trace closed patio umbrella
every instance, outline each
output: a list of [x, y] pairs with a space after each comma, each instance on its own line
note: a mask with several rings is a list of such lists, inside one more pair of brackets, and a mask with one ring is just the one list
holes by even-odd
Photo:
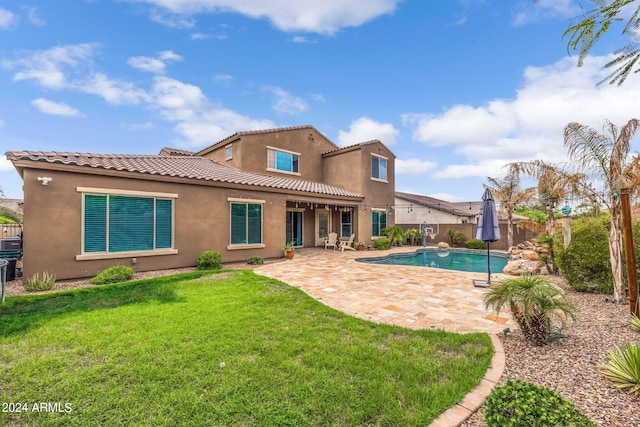
[[477, 280], [474, 280], [474, 286], [479, 287], [485, 287], [491, 284], [490, 253], [490, 243], [500, 240], [500, 232], [494, 198], [490, 190], [486, 189], [482, 197], [482, 203], [479, 215], [476, 233], [476, 238], [483, 241], [487, 244], [487, 260], [488, 276], [486, 282]]

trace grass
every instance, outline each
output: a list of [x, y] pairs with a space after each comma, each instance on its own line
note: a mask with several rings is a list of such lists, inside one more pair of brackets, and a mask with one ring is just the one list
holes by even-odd
[[[427, 425], [479, 383], [489, 365], [493, 350], [487, 334], [453, 334], [440, 331], [419, 331], [368, 322], [342, 314], [319, 303], [297, 289], [248, 271], [198, 272], [148, 280], [41, 295], [12, 297], [0, 309], [0, 402], [27, 404], [27, 412], [0, 412], [0, 425], [72, 426], [76, 425], [233, 426]], [[33, 411], [33, 403], [48, 402], [50, 412]]]

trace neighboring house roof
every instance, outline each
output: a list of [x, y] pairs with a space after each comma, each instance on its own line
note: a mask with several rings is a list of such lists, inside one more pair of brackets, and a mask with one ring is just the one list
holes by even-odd
[[211, 151], [213, 149], [218, 145], [227, 144], [232, 140], [245, 135], [254, 135], [288, 131], [295, 130], [308, 129], [313, 130], [324, 137], [325, 139], [338, 148], [338, 146], [326, 137], [326, 136], [310, 125], [304, 125], [300, 126], [296, 126], [277, 128], [261, 130], [257, 130], [245, 131], [237, 132], [209, 146], [204, 148], [195, 154], [201, 155]]
[[[449, 202], [431, 197], [426, 196], [400, 192], [396, 192], [395, 194], [397, 198], [413, 203], [435, 209], [458, 216], [464, 216], [468, 217], [477, 215], [481, 209], [482, 201], [460, 202]], [[498, 206], [497, 212], [499, 219], [506, 220], [508, 215]], [[512, 214], [512, 220], [523, 220], [528, 218], [526, 217], [516, 214]]]
[[174, 148], [169, 147], [165, 147], [160, 150], [159, 155], [162, 156], [191, 156], [195, 155], [195, 152]]
[[15, 151], [6, 153], [7, 159], [14, 162], [24, 161], [68, 165], [87, 168], [129, 172], [160, 176], [185, 178], [194, 180], [246, 185], [259, 187], [297, 191], [332, 196], [363, 198], [363, 196], [343, 189], [322, 183], [292, 178], [277, 177], [246, 172], [220, 164], [210, 159], [194, 156], [127, 155], [121, 154], [105, 154], [58, 152]]
[[23, 200], [21, 199], [0, 199], [0, 206], [13, 211], [16, 212], [20, 213], [22, 212]]
[[479, 211], [482, 202], [461, 202], [453, 203], [427, 196], [400, 192], [396, 192], [395, 194], [397, 198], [413, 203], [435, 209], [458, 216], [475, 216]]

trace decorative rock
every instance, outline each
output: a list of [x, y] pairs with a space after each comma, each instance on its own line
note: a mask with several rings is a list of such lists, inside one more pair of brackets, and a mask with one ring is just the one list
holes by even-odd
[[539, 254], [536, 252], [531, 250], [527, 250], [522, 252], [522, 258], [528, 261], [538, 261], [540, 258]]
[[438, 248], [448, 248], [451, 246], [446, 242], [439, 242], [437, 245]]

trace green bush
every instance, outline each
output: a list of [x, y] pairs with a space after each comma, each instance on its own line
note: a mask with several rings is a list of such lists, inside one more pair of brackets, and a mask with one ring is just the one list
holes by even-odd
[[218, 270], [222, 268], [222, 263], [221, 254], [217, 251], [209, 250], [202, 253], [199, 257], [197, 261], [197, 270]]
[[247, 262], [248, 264], [253, 265], [261, 265], [264, 263], [264, 259], [259, 257], [251, 257]]
[[16, 221], [10, 218], [4, 216], [0, 216], [0, 224], [16, 224]]
[[486, 249], [487, 247], [485, 242], [481, 240], [474, 238], [472, 238], [467, 241], [465, 245], [467, 249]]
[[37, 273], [28, 279], [24, 285], [25, 290], [29, 292], [43, 291], [47, 290], [51, 290], [55, 284], [56, 278], [55, 274], [51, 272], [45, 272], [41, 274]]
[[130, 267], [119, 265], [121, 266], [116, 266], [105, 269], [93, 278], [91, 279], [91, 283], [98, 285], [108, 284], [115, 283], [124, 282], [130, 280], [133, 276], [134, 272], [132, 268]]
[[572, 403], [567, 401], [554, 391], [541, 386], [523, 382], [509, 380], [505, 385], [495, 387], [483, 405], [485, 419], [487, 427], [519, 427], [523, 426], [532, 427], [560, 426], [585, 427], [593, 427], [597, 425], [592, 422], [577, 408]]
[[464, 233], [452, 229], [448, 229], [445, 234], [449, 237], [451, 245], [454, 247], [458, 247], [462, 245], [464, 242], [466, 237]]
[[380, 238], [379, 238], [374, 241], [374, 245], [376, 250], [385, 250], [390, 248], [390, 241], [388, 238], [382, 237]]
[[613, 382], [616, 387], [629, 391], [640, 396], [640, 345], [627, 344], [624, 350], [617, 346], [615, 348], [616, 351], [609, 351], [609, 362], [600, 366], [600, 370], [609, 380]]
[[565, 250], [563, 243], [562, 233], [560, 229], [554, 234], [553, 245], [554, 258], [561, 275], [573, 289], [580, 292], [613, 293], [613, 282], [609, 256], [608, 231], [609, 218], [606, 214], [599, 217], [583, 217], [571, 221], [571, 242]]
[[9, 219], [15, 221], [12, 223], [21, 223], [22, 221], [22, 215], [19, 213], [8, 208], [0, 206], [0, 217], [8, 218]]

